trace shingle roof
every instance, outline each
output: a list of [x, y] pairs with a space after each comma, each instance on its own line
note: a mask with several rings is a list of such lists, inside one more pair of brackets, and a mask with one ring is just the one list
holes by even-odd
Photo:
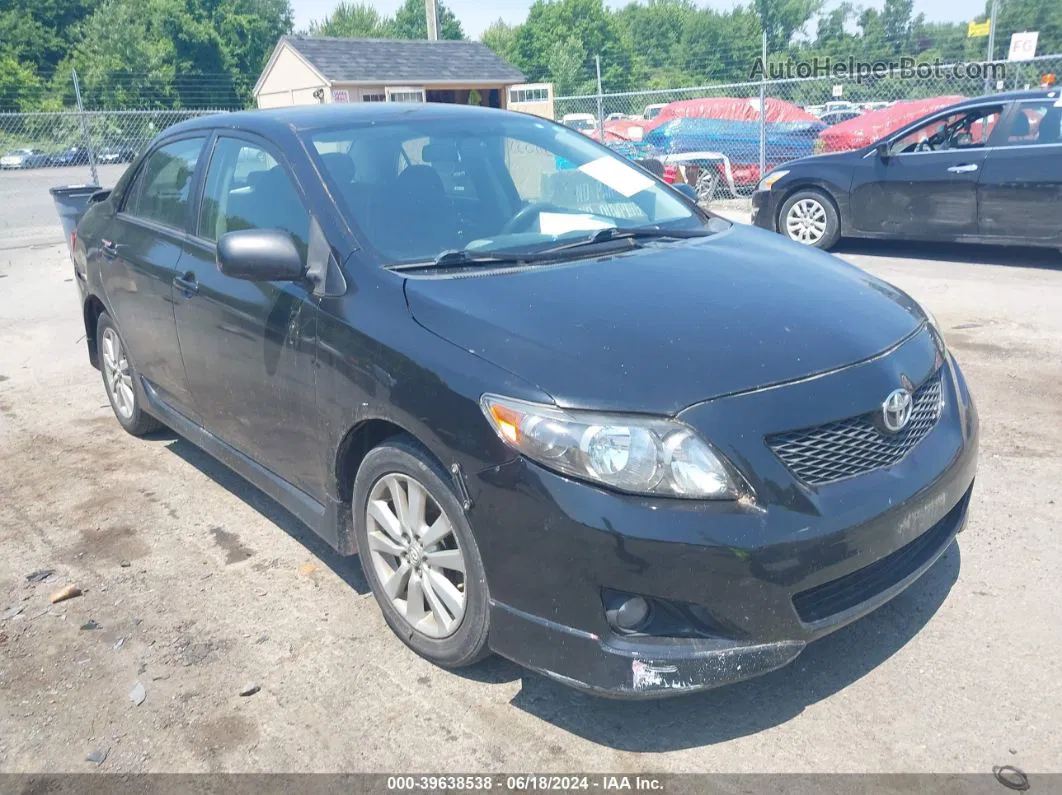
[[525, 81], [523, 75], [482, 43], [469, 41], [452, 41], [353, 39], [325, 37], [289, 36], [283, 38], [315, 67], [324, 77], [334, 82], [421, 82], [425, 83], [447, 81], [459, 82], [478, 81], [494, 83], [517, 83]]

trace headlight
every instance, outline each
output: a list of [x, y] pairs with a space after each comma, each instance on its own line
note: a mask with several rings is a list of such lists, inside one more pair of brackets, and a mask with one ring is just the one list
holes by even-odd
[[489, 422], [504, 442], [529, 458], [549, 468], [571, 476], [635, 494], [693, 499], [735, 499], [740, 496], [736, 480], [722, 458], [690, 428], [674, 420], [575, 411], [488, 394], [481, 398], [481, 407]]
[[789, 170], [782, 169], [774, 171], [765, 176], [760, 182], [758, 186], [758, 190], [765, 191], [770, 190], [777, 181], [789, 173]]

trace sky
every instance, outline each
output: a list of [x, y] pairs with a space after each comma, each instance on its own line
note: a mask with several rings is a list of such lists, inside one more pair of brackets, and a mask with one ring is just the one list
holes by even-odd
[[[445, 4], [452, 10], [460, 21], [467, 35], [478, 39], [483, 30], [499, 17], [510, 23], [523, 21], [533, 0], [445, 0]], [[914, 0], [915, 14], [924, 13], [929, 21], [968, 21], [984, 11], [984, 0]], [[337, 0], [291, 0], [295, 16], [295, 29], [299, 31], [307, 28], [311, 21], [324, 19], [337, 3]], [[383, 14], [390, 15], [402, 4], [402, 0], [368, 0]], [[738, 4], [733, 0], [698, 0], [698, 5], [705, 5], [722, 10], [731, 8]], [[884, 0], [863, 0], [855, 5], [882, 7]], [[620, 7], [630, 0], [606, 0], [610, 6]], [[837, 2], [827, 2], [827, 7], [833, 7]]]

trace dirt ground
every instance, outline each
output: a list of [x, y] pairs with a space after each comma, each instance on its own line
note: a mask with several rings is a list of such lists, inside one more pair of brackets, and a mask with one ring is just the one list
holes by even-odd
[[[140, 441], [124, 434], [110, 413], [99, 375], [88, 365], [71, 269], [45, 188], [71, 177], [54, 172], [0, 176], [0, 772], [94, 771], [88, 753], [107, 752], [101, 771], [652, 772], [988, 772], [993, 765], [1014, 764], [1029, 772], [1062, 771], [1062, 577], [1062, 546], [1058, 539], [1062, 484], [1062, 257], [1057, 252], [947, 246], [846, 244], [839, 255], [903, 287], [935, 312], [972, 385], [982, 416], [982, 457], [968, 528], [940, 562], [917, 584], [878, 612], [813, 645], [791, 666], [761, 679], [695, 696], [650, 703], [609, 702], [581, 695], [496, 658], [460, 673], [442, 671], [414, 655], [387, 630], [355, 560], [338, 558], [272, 501], [173, 434]], [[52, 606], [48, 595], [70, 584], [84, 595]], [[44, 568], [55, 572], [39, 583], [26, 577]], [[146, 697], [138, 706], [129, 696], [139, 683]]]

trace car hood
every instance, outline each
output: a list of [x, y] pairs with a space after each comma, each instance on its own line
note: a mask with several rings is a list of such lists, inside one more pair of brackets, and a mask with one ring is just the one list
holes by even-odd
[[694, 241], [654, 244], [624, 254], [510, 271], [406, 279], [406, 294], [412, 316], [426, 329], [520, 377], [551, 395], [560, 406], [671, 414], [702, 400], [789, 381], [863, 361], [892, 347], [922, 325], [921, 309], [903, 292], [838, 259], [755, 228], [736, 225], [726, 232]]

